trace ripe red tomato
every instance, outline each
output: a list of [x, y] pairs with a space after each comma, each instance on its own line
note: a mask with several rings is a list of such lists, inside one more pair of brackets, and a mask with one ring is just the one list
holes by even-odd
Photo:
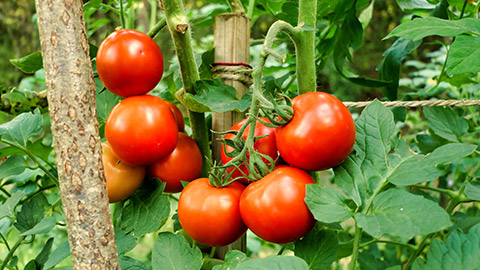
[[109, 202], [112, 203], [124, 200], [136, 191], [143, 181], [145, 176], [146, 171], [146, 167], [136, 167], [130, 166], [120, 161], [111, 150], [108, 144], [102, 142], [101, 144], [103, 153], [102, 158], [105, 174], [107, 190], [108, 192]]
[[240, 210], [243, 220], [249, 229], [259, 237], [270, 242], [282, 244], [294, 241], [304, 236], [312, 229], [316, 222], [304, 201], [306, 190], [306, 184], [312, 184], [316, 182], [306, 173], [298, 168], [287, 166], [278, 166], [275, 170], [261, 179], [247, 186], [241, 196], [240, 201]]
[[[255, 127], [255, 131], [254, 136], [256, 137], [263, 136], [267, 135], [268, 136], [258, 139], [254, 144], [254, 149], [261, 153], [269, 156], [275, 161], [278, 157], [278, 153], [276, 144], [275, 140], [276, 134], [275, 136], [276, 131], [275, 128], [271, 128], [266, 126], [259, 122], [257, 122]], [[243, 176], [242, 172], [247, 175], [250, 175], [244, 162], [239, 166], [240, 170], [236, 169], [232, 176], [234, 178]], [[223, 145], [222, 144], [221, 159], [223, 164], [225, 164], [234, 158], [228, 157], [225, 153]], [[243, 119], [231, 127], [230, 130], [239, 130], [243, 126], [247, 119]], [[246, 140], [249, 132], [250, 126], [248, 126], [243, 134], [243, 138]], [[226, 153], [228, 153], [234, 150], [231, 146], [225, 146]], [[240, 178], [239, 181], [245, 184], [249, 183], [248, 179], [244, 178]], [[232, 139], [236, 136], [232, 134], [226, 134], [225, 137], [227, 139]], [[271, 122], [266, 118], [260, 117], [261, 120], [267, 122]], [[228, 168], [227, 171], [230, 172], [236, 168]]]
[[349, 154], [354, 146], [355, 138], [355, 125], [352, 117], [349, 111], [340, 100], [329, 94], [321, 92], [312, 92], [300, 95], [292, 99], [292, 103], [294, 111], [294, 115], [291, 121], [285, 125], [277, 128], [276, 139], [277, 146], [281, 156], [286, 162], [293, 166], [303, 169], [313, 171], [323, 170], [331, 168], [341, 163]]
[[166, 182], [165, 192], [173, 193], [180, 192], [183, 188], [181, 181], [191, 181], [198, 178], [202, 170], [202, 155], [195, 141], [187, 135], [179, 131], [177, 143], [175, 150], [166, 157], [150, 165], [147, 169], [149, 177], [158, 177], [161, 181]]
[[209, 246], [224, 246], [232, 243], [242, 236], [247, 229], [241, 218], [239, 208], [239, 201], [241, 194], [245, 187], [241, 183], [235, 182], [228, 186], [223, 188], [217, 188], [210, 185], [208, 178], [199, 178], [188, 184], [181, 193], [178, 203], [178, 217], [181, 225], [184, 230], [192, 239], [201, 244]]
[[165, 101], [173, 113], [177, 122], [179, 132], [184, 132], [185, 124], [183, 115], [179, 108], [173, 103], [168, 101]]
[[124, 162], [130, 165], [137, 166], [144, 166], [149, 165], [165, 157], [174, 150], [177, 142], [178, 130], [176, 121], [171, 111], [166, 103], [159, 97], [147, 95], [129, 97], [119, 102], [111, 111], [105, 123], [105, 136], [110, 145], [113, 152]]
[[135, 30], [127, 29], [122, 29], [113, 32], [101, 43], [97, 51], [96, 62], [97, 71], [100, 79], [106, 88], [115, 94], [124, 97], [146, 94], [156, 86], [162, 77], [164, 69], [164, 63], [163, 56], [156, 42], [146, 34]]

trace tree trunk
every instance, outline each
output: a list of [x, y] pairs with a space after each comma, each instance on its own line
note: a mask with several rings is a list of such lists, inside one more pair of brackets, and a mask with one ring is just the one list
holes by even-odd
[[48, 95], [52, 131], [60, 184], [60, 191], [64, 209], [71, 252], [74, 269], [119, 269], [113, 227], [111, 220], [102, 162], [100, 140], [95, 101], [95, 88], [83, 15], [83, 0], [36, 0], [39, 29]]

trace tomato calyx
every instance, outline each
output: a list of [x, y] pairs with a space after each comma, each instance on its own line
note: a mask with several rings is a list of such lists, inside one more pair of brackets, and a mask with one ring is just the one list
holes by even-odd
[[263, 124], [270, 127], [276, 127], [281, 126], [286, 124], [293, 118], [294, 112], [291, 100], [288, 96], [282, 93], [276, 93], [277, 99], [270, 93], [270, 101], [264, 99], [260, 99], [260, 109], [263, 113], [269, 120], [272, 123], [266, 123], [263, 121], [259, 120], [257, 116], [252, 116], [254, 117]]

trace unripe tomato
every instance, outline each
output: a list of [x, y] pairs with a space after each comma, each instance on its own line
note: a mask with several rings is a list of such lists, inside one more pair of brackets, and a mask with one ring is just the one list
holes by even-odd
[[111, 150], [107, 143], [102, 142], [101, 144], [103, 153], [102, 158], [106, 181], [107, 190], [108, 192], [109, 202], [112, 203], [124, 200], [136, 191], [144, 180], [146, 169], [145, 167], [136, 167], [130, 166], [120, 161]]
[[187, 181], [189, 182], [199, 177], [202, 170], [202, 155], [195, 141], [186, 134], [179, 131], [177, 143], [175, 150], [166, 157], [150, 165], [147, 169], [149, 177], [156, 177], [166, 183], [165, 192], [173, 193], [180, 192], [183, 188], [181, 181]]
[[[264, 125], [260, 122], [256, 122], [254, 137], [267, 136], [262, 138], [261, 138], [254, 142], [254, 149], [258, 151], [259, 153], [267, 155], [274, 160], [278, 159], [278, 153], [276, 144], [275, 139], [275, 128], [271, 128]], [[228, 153], [234, 150], [233, 148], [227, 145], [223, 146], [222, 144], [221, 159], [223, 164], [225, 164], [234, 158], [228, 157], [225, 153], [225, 149], [227, 153]], [[232, 178], [240, 177], [244, 174], [249, 175], [249, 172], [244, 162], [239, 166], [240, 170], [236, 169], [232, 175]], [[247, 119], [243, 119], [231, 127], [230, 130], [235, 130], [237, 131], [243, 126]], [[242, 136], [246, 141], [250, 129], [249, 125], [245, 130]], [[238, 179], [241, 183], [245, 184], [249, 183], [248, 179], [243, 177]], [[224, 138], [228, 139], [232, 139], [236, 136], [233, 134], [226, 134]], [[261, 121], [270, 122], [266, 117], [260, 117]], [[230, 172], [235, 169], [234, 167], [232, 168], [228, 168], [227, 171]], [[264, 161], [268, 161], [265, 158]], [[248, 155], [247, 158], [248, 161]]]
[[292, 99], [292, 103], [294, 111], [294, 115], [290, 122], [283, 126], [277, 128], [276, 137], [276, 143], [281, 156], [290, 165], [306, 170], [315, 171], [329, 169], [341, 163], [349, 154], [353, 148], [355, 140], [355, 125], [352, 117], [349, 111], [340, 100], [330, 94], [321, 92], [312, 92], [300, 95]]
[[177, 122], [179, 132], [184, 132], [185, 128], [185, 124], [183, 115], [181, 111], [174, 103], [167, 101], [165, 101], [173, 113]]
[[146, 94], [156, 86], [162, 77], [164, 69], [164, 63], [163, 56], [156, 42], [146, 34], [132, 29], [122, 29], [113, 32], [101, 43], [97, 51], [96, 62], [97, 71], [100, 79], [106, 88], [115, 94], [124, 97]]
[[243, 220], [249, 229], [259, 237], [270, 242], [282, 244], [294, 241], [304, 236], [312, 229], [316, 222], [304, 201], [306, 192], [306, 184], [312, 184], [316, 182], [306, 173], [298, 168], [287, 166], [278, 166], [275, 170], [261, 179], [252, 183], [246, 187], [240, 198], [240, 211]]
[[175, 148], [177, 141], [178, 132], [177, 123], [173, 114], [167, 104], [159, 97], [147, 95], [129, 97], [122, 100], [112, 109], [105, 123], [105, 136], [113, 152], [124, 162], [130, 165], [137, 166], [144, 166], [149, 165], [169, 155]]
[[183, 229], [192, 239], [201, 244], [209, 246], [224, 246], [232, 243], [241, 237], [247, 229], [241, 218], [239, 208], [239, 202], [240, 196], [245, 187], [241, 183], [235, 182], [226, 187], [220, 188], [214, 187], [210, 185], [208, 178], [200, 178], [193, 181], [186, 186], [179, 197], [178, 206], [178, 215], [179, 221]]

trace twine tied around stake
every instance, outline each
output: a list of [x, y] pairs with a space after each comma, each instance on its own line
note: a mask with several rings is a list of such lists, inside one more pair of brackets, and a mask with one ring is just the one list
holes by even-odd
[[224, 80], [232, 80], [241, 82], [247, 86], [247, 87], [253, 84], [253, 78], [251, 74], [252, 70], [252, 66], [248, 64], [244, 63], [213, 63], [212, 68], [213, 78], [220, 78]]
[[[391, 101], [381, 102], [384, 106], [389, 107], [404, 107], [413, 108], [417, 107], [436, 106], [455, 106], [453, 107], [462, 106], [480, 106], [480, 100], [422, 100], [418, 101]], [[346, 107], [353, 108], [362, 108], [367, 106], [373, 101], [362, 101], [360, 102], [342, 102]]]

